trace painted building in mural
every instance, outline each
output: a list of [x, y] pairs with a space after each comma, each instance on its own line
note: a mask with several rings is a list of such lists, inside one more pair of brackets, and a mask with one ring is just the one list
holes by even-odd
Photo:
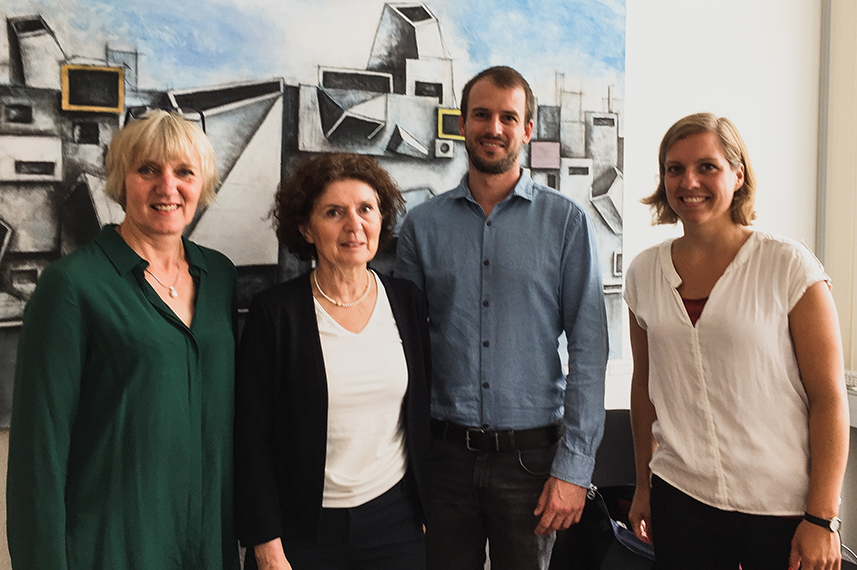
[[[452, 63], [443, 42], [440, 24], [426, 4], [385, 4], [365, 69], [343, 69], [319, 64], [317, 84], [288, 85], [281, 77], [173, 90], [144, 88], [137, 83], [139, 54], [108, 48], [95, 60], [68, 56], [47, 21], [40, 15], [6, 15], [9, 50], [8, 77], [0, 77], [0, 376], [0, 424], [8, 422], [9, 391], [18, 331], [24, 307], [46, 265], [91, 239], [103, 224], [122, 221], [122, 210], [104, 196], [103, 158], [112, 136], [126, 120], [127, 112], [153, 107], [180, 109], [191, 119], [202, 121], [216, 151], [221, 182], [216, 202], [198, 214], [186, 232], [193, 241], [225, 252], [239, 268], [240, 305], [246, 306], [255, 291], [301, 272], [306, 267], [279, 249], [268, 216], [277, 183], [303, 155], [331, 152], [356, 152], [375, 156], [402, 186], [408, 209], [456, 185], [467, 168], [466, 153], [458, 129], [458, 103]], [[557, 105], [538, 105], [533, 139], [522, 161], [536, 180], [567, 194], [583, 206], [595, 223], [611, 330], [613, 357], [619, 356], [622, 301], [622, 141], [611, 92], [605, 93], [602, 109], [583, 109], [583, 94], [564, 89], [564, 76], [557, 74]], [[375, 264], [380, 271], [392, 270], [393, 248], [380, 254]]]

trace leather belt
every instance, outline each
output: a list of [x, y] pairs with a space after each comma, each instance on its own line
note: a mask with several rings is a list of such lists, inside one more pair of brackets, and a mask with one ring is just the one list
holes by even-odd
[[443, 440], [462, 443], [468, 450], [489, 453], [517, 450], [521, 451], [545, 448], [558, 441], [562, 433], [563, 428], [561, 423], [532, 429], [487, 431], [482, 429], [463, 426], [454, 423], [431, 419], [431, 432], [433, 436]]

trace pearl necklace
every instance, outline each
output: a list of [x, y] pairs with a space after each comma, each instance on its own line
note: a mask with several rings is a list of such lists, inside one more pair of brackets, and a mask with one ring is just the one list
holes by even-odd
[[313, 270], [313, 281], [320, 294], [328, 301], [338, 307], [348, 308], [358, 305], [368, 297], [370, 291], [372, 279], [371, 278], [371, 274], [368, 268], [366, 269], [367, 275], [367, 284], [366, 289], [359, 299], [349, 303], [345, 303], [336, 300], [327, 295], [321, 288], [317, 279], [317, 270]]
[[169, 290], [169, 294], [171, 298], [177, 298], [179, 294], [175, 288], [175, 286], [179, 279], [181, 271], [180, 272], [180, 267], [177, 267], [176, 277], [172, 285], [167, 285], [162, 282], [157, 276], [146, 268], [145, 271], [147, 273], [155, 279], [158, 284], [165, 288]]

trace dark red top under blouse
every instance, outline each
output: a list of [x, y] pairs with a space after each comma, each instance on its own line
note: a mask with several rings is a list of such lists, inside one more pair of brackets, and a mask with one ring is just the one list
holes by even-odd
[[707, 300], [707, 297], [702, 299], [682, 299], [687, 312], [693, 325], [695, 325], [701, 314]]

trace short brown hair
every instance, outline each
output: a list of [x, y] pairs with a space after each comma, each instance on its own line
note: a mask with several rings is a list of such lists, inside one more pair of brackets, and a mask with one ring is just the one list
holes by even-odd
[[279, 243], [301, 259], [308, 260], [317, 257], [315, 245], [308, 243], [300, 231], [300, 227], [307, 224], [317, 199], [331, 183], [343, 180], [357, 180], [365, 183], [374, 189], [378, 197], [382, 225], [379, 240], [379, 249], [384, 247], [392, 238], [398, 214], [404, 213], [404, 200], [395, 182], [376, 160], [368, 156], [350, 153], [346, 154], [325, 154], [311, 158], [299, 164], [289, 178], [281, 182], [276, 193], [272, 214]]
[[678, 216], [668, 203], [664, 181], [666, 156], [672, 145], [681, 140], [697, 134], [714, 133], [718, 138], [720, 146], [728, 163], [736, 172], [742, 165], [744, 169], [744, 183], [734, 194], [731, 206], [731, 214], [733, 222], [739, 225], [748, 226], [756, 216], [754, 208], [756, 187], [755, 174], [749, 159], [746, 146], [735, 125], [727, 118], [705, 112], [686, 116], [672, 125], [664, 136], [659, 149], [659, 183], [655, 192], [641, 201], [653, 208], [653, 223], [658, 224], [672, 224], [679, 221]]
[[219, 182], [214, 149], [204, 132], [193, 122], [183, 118], [179, 115], [162, 110], [152, 110], [144, 114], [141, 118], [130, 121], [113, 137], [106, 156], [105, 167], [107, 178], [105, 188], [106, 195], [124, 208], [126, 199], [125, 178], [132, 168], [136, 167], [140, 162], [151, 159], [165, 162], [177, 158], [198, 156], [201, 170], [200, 175], [203, 182], [199, 205], [206, 206], [213, 202], [216, 196], [216, 188]]
[[462, 91], [461, 111], [462, 117], [466, 122], [467, 115], [469, 95], [474, 85], [480, 80], [486, 78], [498, 88], [507, 89], [520, 88], [524, 91], [526, 101], [524, 122], [526, 126], [533, 118], [535, 113], [535, 98], [531, 89], [527, 81], [519, 72], [512, 68], [505, 66], [495, 66], [484, 70], [469, 80]]

